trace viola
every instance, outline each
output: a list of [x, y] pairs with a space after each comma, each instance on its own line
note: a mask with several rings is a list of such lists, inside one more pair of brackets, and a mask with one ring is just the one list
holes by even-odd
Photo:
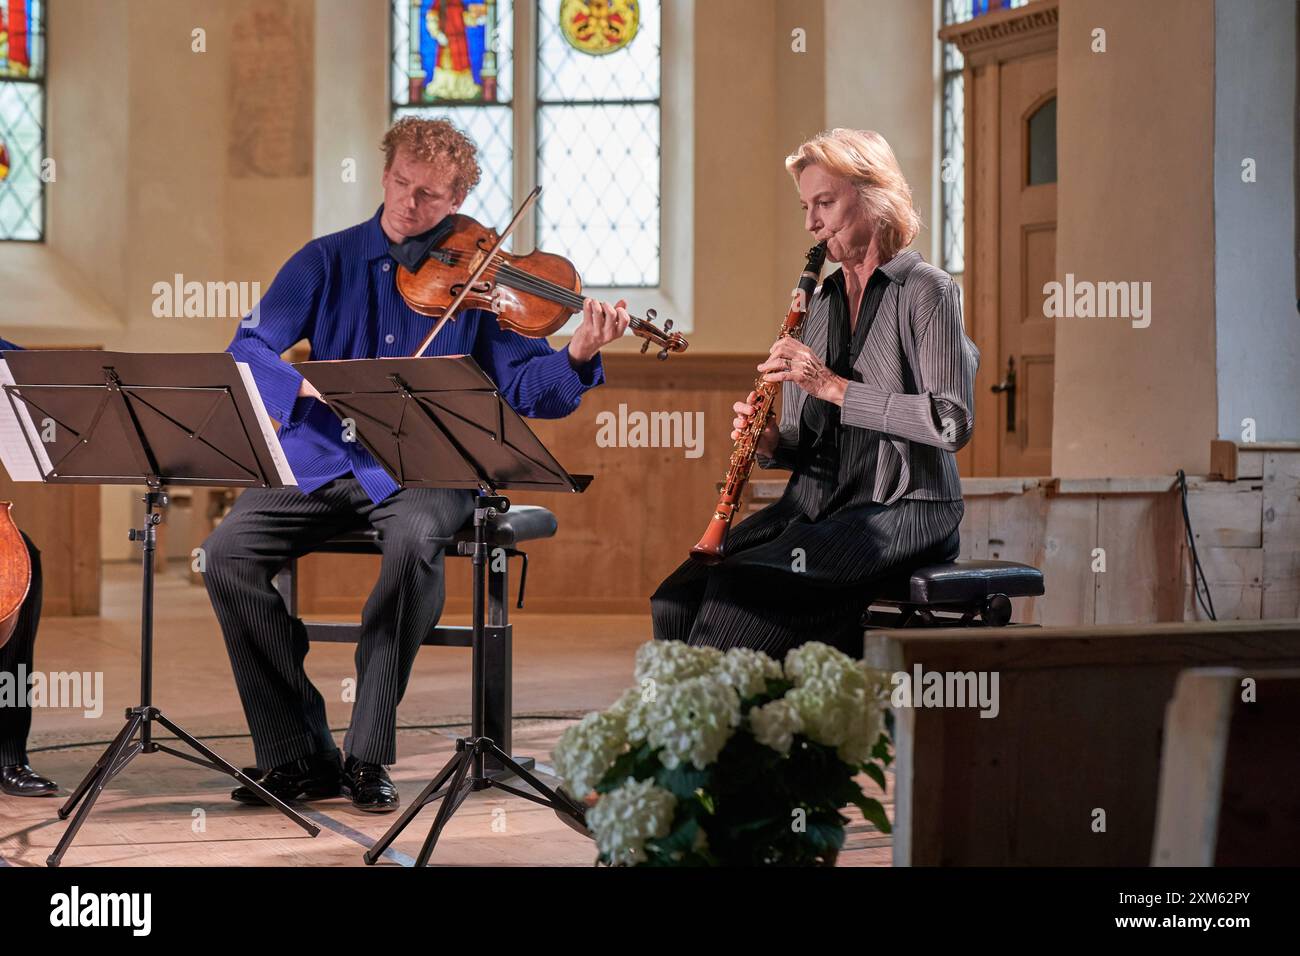
[[[438, 247], [432, 249], [416, 273], [399, 266], [396, 279], [397, 289], [410, 308], [424, 315], [441, 319], [415, 354], [422, 354], [450, 314], [463, 308], [492, 312], [501, 326], [528, 337], [541, 338], [557, 332], [583, 305], [581, 278], [573, 264], [562, 256], [538, 250], [526, 255], [516, 255], [500, 250], [504, 237], [470, 217], [458, 214], [451, 216], [452, 229]], [[655, 344], [660, 361], [675, 352], [685, 352], [689, 343], [678, 333], [671, 332], [672, 320], [665, 320], [662, 330], [655, 324], [656, 310], [648, 309], [645, 318], [632, 317], [628, 328], [643, 341], [642, 353]], [[506, 236], [527, 207], [525, 203], [506, 230]]]
[[4, 501], [0, 503], [0, 648], [7, 643], [16, 628], [18, 617], [31, 585], [32, 570], [29, 552], [11, 513], [12, 503]]

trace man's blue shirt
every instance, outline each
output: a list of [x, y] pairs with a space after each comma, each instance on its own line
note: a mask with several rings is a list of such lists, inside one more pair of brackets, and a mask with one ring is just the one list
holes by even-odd
[[[308, 493], [351, 471], [373, 501], [380, 502], [399, 487], [360, 443], [343, 441], [343, 424], [323, 401], [297, 395], [303, 377], [280, 355], [301, 339], [309, 340], [311, 360], [328, 360], [411, 356], [435, 322], [409, 308], [396, 289], [396, 262], [389, 253], [389, 242], [380, 225], [382, 206], [373, 218], [354, 227], [310, 241], [282, 267], [252, 316], [242, 323], [227, 351], [239, 361], [248, 363], [269, 415], [282, 424], [279, 437], [301, 492]], [[426, 356], [471, 354], [515, 410], [528, 417], [559, 418], [575, 411], [585, 391], [604, 382], [600, 355], [574, 369], [566, 349], [554, 350], [542, 339], [531, 339], [501, 328], [491, 313], [470, 311], [447, 323], [425, 352]]]

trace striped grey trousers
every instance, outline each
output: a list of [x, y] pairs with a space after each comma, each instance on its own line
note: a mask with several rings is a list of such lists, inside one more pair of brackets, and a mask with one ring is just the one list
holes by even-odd
[[352, 475], [334, 480], [307, 495], [295, 489], [248, 489], [239, 496], [231, 512], [206, 541], [205, 583], [222, 631], [260, 769], [266, 770], [317, 753], [332, 753], [336, 747], [327, 725], [324, 700], [303, 669], [309, 643], [301, 620], [290, 616], [272, 580], [289, 559], [303, 556], [337, 534], [372, 527], [378, 530], [382, 557], [379, 577], [364, 607], [355, 658], [357, 681], [352, 720], [344, 741], [345, 752], [367, 762], [390, 764], [396, 762], [396, 716], [418, 648], [441, 614], [445, 595], [443, 550], [473, 513], [473, 494], [464, 490], [405, 488], [375, 505]]
[[745, 647], [764, 652], [778, 660], [805, 641], [819, 640], [860, 659], [864, 645], [860, 618], [872, 595], [872, 586], [893, 575], [923, 564], [955, 560], [959, 550], [959, 526], [964, 510], [963, 502], [904, 499], [889, 506], [876, 503], [852, 506], [813, 522], [788, 496], [744, 520], [732, 530], [727, 543], [728, 558], [713, 568], [688, 560], [671, 574], [651, 598], [654, 637], [720, 648]]

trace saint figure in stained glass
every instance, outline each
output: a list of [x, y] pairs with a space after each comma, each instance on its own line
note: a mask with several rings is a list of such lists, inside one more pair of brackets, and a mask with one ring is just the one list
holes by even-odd
[[639, 24], [639, 0], [561, 0], [560, 21], [563, 36], [570, 45], [582, 52], [594, 55], [602, 55], [617, 51], [628, 45], [636, 35]]
[[496, 102], [496, 0], [476, 2], [464, 0], [416, 0], [419, 4], [412, 31], [412, 62], [419, 67], [411, 75], [411, 102]]
[[38, 15], [35, 0], [0, 0], [0, 77], [24, 78], [36, 75], [40, 69], [32, 34], [39, 33]]

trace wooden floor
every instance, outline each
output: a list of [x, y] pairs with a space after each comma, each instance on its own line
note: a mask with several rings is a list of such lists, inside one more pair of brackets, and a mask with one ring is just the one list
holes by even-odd
[[[152, 866], [363, 865], [362, 854], [395, 818], [359, 813], [343, 799], [311, 804], [306, 812], [322, 829], [314, 840], [272, 809], [242, 807], [227, 799], [233, 780], [165, 754], [141, 755], [108, 787], [65, 858], [65, 865]], [[634, 649], [651, 636], [648, 615], [543, 615], [515, 612], [515, 753], [534, 757], [547, 783], [551, 749], [561, 732], [587, 711], [608, 706], [630, 682]], [[38, 637], [35, 666], [38, 671], [103, 671], [102, 714], [94, 718], [72, 709], [36, 710], [30, 744], [32, 765], [70, 790], [121, 726], [123, 709], [138, 702], [139, 651], [139, 572], [134, 565], [106, 566], [103, 616], [99, 618], [47, 618]], [[174, 570], [158, 578], [154, 703], [173, 721], [240, 767], [253, 764], [252, 751], [224, 648], [205, 593]], [[494, 791], [472, 796], [449, 824], [433, 860], [438, 865], [587, 866], [595, 859], [594, 845], [540, 806]], [[455, 736], [468, 732], [469, 651], [426, 647], [420, 654], [399, 715], [399, 760], [391, 772], [405, 802], [413, 798], [451, 755]], [[61, 800], [0, 798], [0, 865], [41, 866], [66, 826], [55, 815]], [[308, 672], [326, 699], [331, 726], [340, 742], [351, 706], [344, 699], [345, 682], [354, 675], [351, 647], [316, 644], [308, 658]], [[890, 842], [853, 812], [841, 865], [889, 866]], [[436, 811], [430, 806], [388, 851], [384, 865], [411, 865]]]

